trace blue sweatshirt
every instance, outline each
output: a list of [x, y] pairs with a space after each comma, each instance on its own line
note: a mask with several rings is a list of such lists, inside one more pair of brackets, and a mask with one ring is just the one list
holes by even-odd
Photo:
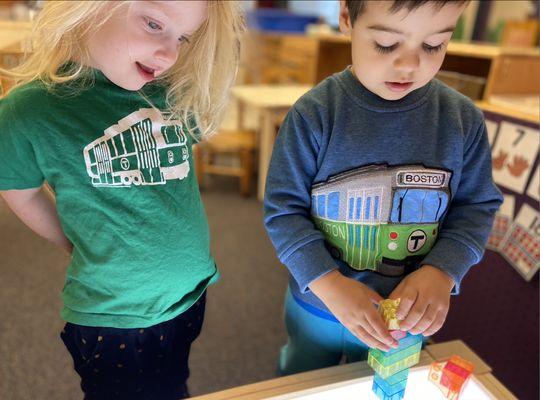
[[366, 89], [347, 69], [326, 79], [298, 100], [287, 115], [275, 143], [266, 185], [265, 206], [265, 225], [280, 260], [290, 270], [292, 294], [300, 300], [328, 313], [328, 308], [308, 289], [311, 282], [336, 269], [346, 276], [365, 284], [386, 298], [405, 276], [426, 263], [447, 272], [455, 281], [454, 294], [459, 292], [460, 282], [471, 266], [481, 261], [494, 216], [503, 198], [492, 181], [490, 149], [482, 112], [466, 97], [435, 80], [396, 101], [385, 100]]

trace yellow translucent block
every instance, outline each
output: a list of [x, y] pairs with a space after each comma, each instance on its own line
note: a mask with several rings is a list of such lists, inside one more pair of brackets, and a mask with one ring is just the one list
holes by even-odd
[[388, 330], [400, 330], [399, 321], [396, 315], [399, 304], [401, 299], [397, 298], [399, 299], [394, 300], [390, 299], [386, 299], [379, 302], [379, 313], [382, 317], [386, 325]]

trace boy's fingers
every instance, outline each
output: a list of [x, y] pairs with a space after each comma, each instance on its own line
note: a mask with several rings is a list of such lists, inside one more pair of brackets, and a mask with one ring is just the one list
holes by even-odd
[[415, 335], [423, 333], [430, 327], [435, 320], [437, 316], [437, 310], [433, 307], [428, 305], [424, 313], [418, 322], [413, 326], [409, 329], [410, 333]]
[[417, 299], [405, 318], [405, 319], [400, 322], [400, 330], [407, 331], [418, 324], [418, 323], [423, 317], [428, 306], [428, 303]]
[[438, 316], [429, 328], [424, 331], [423, 335], [426, 336], [430, 336], [434, 334], [440, 330], [444, 322], [444, 319]]
[[398, 298], [401, 298], [401, 294], [403, 290], [404, 285], [403, 284], [404, 282], [402, 281], [390, 294], [388, 297], [390, 299], [394, 300]]
[[391, 349], [388, 346], [378, 340], [374, 337], [365, 329], [361, 326], [357, 324], [351, 331], [354, 335], [358, 337], [360, 340], [371, 348], [376, 348], [385, 352]]
[[395, 348], [398, 344], [396, 340], [391, 336], [388, 330], [384, 324], [379, 314], [375, 312], [371, 313], [366, 313], [366, 325], [363, 326], [375, 337], [387, 345]]
[[392, 293], [391, 298], [395, 299], [396, 298], [401, 298], [399, 306], [396, 315], [398, 319], [403, 320], [406, 318], [414, 304], [417, 299], [418, 293], [417, 291], [409, 287], [399, 291]]
[[[371, 325], [368, 319], [364, 319], [364, 320], [361, 326], [365, 329], [368, 334], [380, 341], [381, 341], [383, 335], [379, 334], [381, 333], [377, 331], [375, 327]], [[384, 343], [387, 344], [389, 343]]]
[[369, 289], [366, 285], [365, 291], [371, 302], [375, 304], [376, 305], [378, 305], [380, 301], [384, 300], [376, 291]]
[[430, 336], [434, 334], [440, 330], [444, 323], [448, 312], [448, 309], [444, 309], [446, 310], [439, 311], [435, 319], [431, 325], [424, 333], [424, 336]]

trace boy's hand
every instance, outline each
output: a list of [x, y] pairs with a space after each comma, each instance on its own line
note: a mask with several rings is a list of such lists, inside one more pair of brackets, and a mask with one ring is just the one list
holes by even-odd
[[398, 343], [391, 337], [382, 319], [373, 305], [384, 299], [376, 293], [363, 284], [342, 275], [339, 271], [335, 270], [325, 275], [311, 283], [310, 288], [323, 302], [337, 319], [350, 331], [369, 347], [374, 347], [387, 352], [391, 347], [397, 347]]
[[400, 321], [400, 329], [404, 331], [409, 331], [413, 334], [422, 334], [425, 336], [430, 336], [437, 332], [442, 326], [448, 313], [451, 291], [454, 285], [453, 279], [447, 274], [441, 270], [430, 265], [425, 265], [403, 279], [390, 296], [391, 299], [402, 298], [397, 312], [397, 316]]

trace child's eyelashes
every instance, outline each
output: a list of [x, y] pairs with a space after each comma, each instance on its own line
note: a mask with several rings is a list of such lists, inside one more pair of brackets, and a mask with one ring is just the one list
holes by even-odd
[[375, 49], [382, 54], [386, 54], [391, 52], [397, 48], [398, 47], [398, 43], [388, 46], [383, 46], [375, 42]]
[[[375, 49], [380, 53], [382, 54], [386, 54], [390, 53], [396, 49], [399, 45], [399, 43], [396, 43], [392, 45], [388, 46], [383, 46], [379, 44], [376, 42], [374, 42]], [[443, 43], [440, 44], [436, 46], [429, 45], [423, 42], [422, 47], [422, 48], [426, 53], [431, 54], [436, 53], [442, 49], [443, 45]]]
[[430, 54], [433, 53], [435, 53], [441, 50], [443, 46], [443, 43], [440, 44], [436, 46], [432, 46], [425, 43], [422, 44], [424, 51], [425, 51]]

